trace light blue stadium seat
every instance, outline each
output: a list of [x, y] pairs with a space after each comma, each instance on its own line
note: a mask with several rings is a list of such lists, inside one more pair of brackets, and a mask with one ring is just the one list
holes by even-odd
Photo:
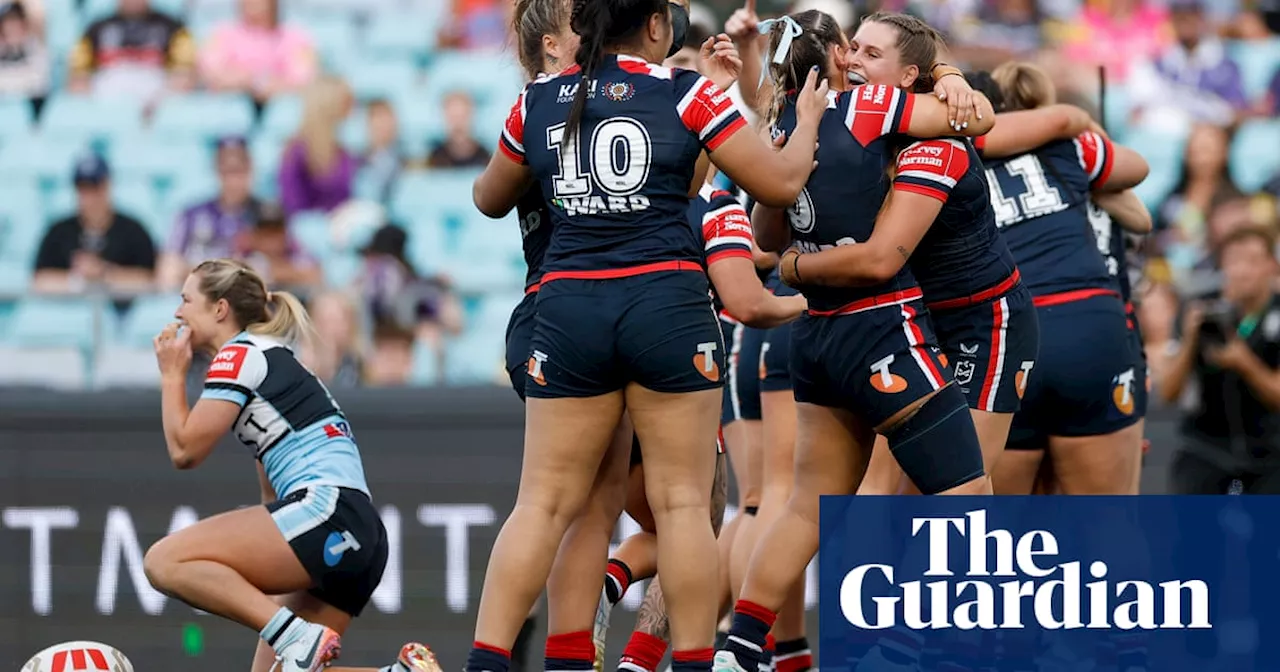
[[260, 195], [267, 198], [275, 198], [278, 192], [278, 172], [285, 145], [283, 139], [262, 136], [255, 138], [250, 144], [250, 151], [254, 166], [255, 186]]
[[1127, 91], [1123, 86], [1108, 86], [1106, 93], [1106, 103], [1105, 116], [1102, 121], [1112, 139], [1118, 142], [1123, 142], [1128, 129], [1128, 123], [1131, 106]]
[[[0, 314], [9, 312], [5, 304], [26, 292], [29, 285], [32, 273], [32, 266], [30, 260], [24, 262], [0, 260]], [[0, 335], [0, 341], [5, 340]]]
[[41, 388], [67, 391], [83, 389], [86, 381], [86, 358], [84, 352], [77, 348], [34, 346], [30, 347], [19, 347], [0, 345], [0, 360], [6, 363], [0, 369], [0, 386]]
[[174, 183], [171, 189], [165, 192], [163, 200], [158, 204], [160, 211], [166, 213], [175, 213], [213, 198], [219, 193], [219, 186], [215, 176], [208, 170], [202, 170], [183, 174]]
[[281, 141], [291, 136], [296, 132], [301, 120], [303, 107], [301, 97], [294, 95], [280, 95], [272, 98], [265, 107], [257, 136], [258, 139], [269, 138]]
[[46, 135], [55, 136], [65, 140], [107, 140], [116, 135], [136, 135], [142, 127], [143, 100], [135, 98], [121, 97], [100, 98], [84, 95], [63, 94], [52, 97], [46, 104], [41, 114], [40, 129]]
[[23, 180], [34, 178], [47, 182], [71, 181], [75, 160], [88, 150], [88, 146], [82, 139], [68, 139], [52, 134], [43, 133], [11, 138], [0, 152], [0, 183], [6, 183], [16, 179]]
[[181, 303], [181, 297], [177, 295], [155, 295], [137, 298], [118, 325], [117, 344], [128, 347], [149, 347], [152, 343], [152, 339], [167, 325], [175, 321], [174, 314]]
[[1271, 178], [1280, 172], [1280, 154], [1276, 154], [1280, 147], [1280, 120], [1258, 120], [1245, 123], [1238, 130], [1232, 142], [1230, 153], [1230, 173], [1238, 187], [1247, 193], [1257, 191]]
[[5, 141], [11, 137], [26, 135], [30, 133], [33, 117], [31, 105], [27, 100], [18, 98], [0, 98], [0, 148], [2, 148]]
[[328, 63], [342, 60], [354, 50], [352, 46], [358, 43], [356, 25], [352, 17], [344, 14], [312, 14], [300, 15], [292, 14], [285, 23], [298, 27], [309, 35], [319, 55]]
[[443, 213], [450, 218], [459, 218], [461, 214], [475, 211], [469, 196], [475, 179], [480, 172], [475, 170], [434, 170], [407, 173], [401, 176], [394, 189], [391, 201], [391, 212], [396, 218], [411, 219], [426, 213]]
[[363, 152], [367, 148], [368, 142], [368, 123], [367, 108], [362, 106], [352, 111], [351, 115], [345, 120], [339, 131], [340, 139], [344, 147], [350, 152], [358, 154]]
[[215, 93], [196, 93], [167, 97], [161, 101], [156, 110], [151, 124], [153, 133], [160, 137], [187, 140], [212, 139], [228, 135], [247, 135], [254, 123], [254, 109], [249, 97], [239, 94]]
[[197, 140], [178, 141], [160, 138], [147, 133], [139, 136], [117, 138], [111, 143], [108, 155], [115, 179], [141, 179], [150, 180], [158, 184], [171, 185], [179, 175], [188, 171], [213, 171], [212, 151], [208, 144]]
[[456, 52], [442, 52], [433, 59], [428, 70], [425, 89], [430, 95], [441, 97], [450, 91], [459, 90], [468, 92], [479, 106], [491, 104], [505, 105], [508, 111], [523, 87], [524, 77], [513, 54], [505, 53], [488, 55]]
[[425, 57], [435, 46], [439, 25], [435, 14], [417, 12], [408, 14], [400, 12], [384, 12], [373, 18], [366, 30], [366, 49], [371, 53], [378, 55], [405, 58], [415, 60]]
[[1150, 166], [1150, 172], [1146, 180], [1136, 188], [1135, 192], [1149, 208], [1153, 209], [1159, 206], [1176, 185], [1181, 175], [1186, 136], [1155, 132], [1135, 127], [1127, 134], [1124, 144], [1143, 156]]
[[154, 389], [160, 382], [160, 373], [156, 362], [153, 347], [131, 347], [109, 346], [98, 352], [92, 367], [91, 384], [94, 389], [102, 390], [147, 388]]
[[420, 386], [433, 386], [440, 383], [439, 357], [436, 351], [426, 344], [420, 341], [415, 341], [413, 356], [413, 363], [409, 381], [411, 385]]
[[1280, 38], [1273, 38], [1269, 40], [1249, 41], [1237, 41], [1230, 44], [1230, 53], [1240, 67], [1242, 78], [1246, 92], [1251, 100], [1259, 98], [1265, 94], [1272, 79], [1280, 70]]
[[363, 260], [359, 255], [352, 252], [334, 253], [323, 260], [323, 268], [326, 286], [337, 288], [347, 287], [354, 281], [360, 270]]
[[417, 272], [424, 275], [436, 273], [445, 266], [448, 259], [447, 237], [442, 221], [427, 214], [422, 216], [401, 220], [407, 228], [406, 256]]
[[525, 278], [525, 270], [523, 266], [507, 260], [491, 259], [471, 259], [451, 258], [444, 268], [459, 293], [466, 294], [481, 294], [508, 291], [520, 288]]
[[343, 73], [358, 100], [366, 100], [392, 97], [403, 91], [410, 90], [416, 87], [419, 79], [419, 72], [415, 64], [407, 60], [391, 59], [353, 59], [344, 64]]
[[87, 348], [92, 345], [95, 331], [95, 310], [107, 311], [105, 307], [96, 307], [87, 299], [67, 297], [28, 297], [19, 302], [11, 319], [9, 341], [14, 345], [30, 347], [66, 347]]
[[494, 292], [483, 296], [477, 309], [470, 321], [471, 326], [477, 329], [494, 330], [505, 334], [505, 330], [513, 310], [523, 301], [525, 294], [521, 291]]
[[523, 258], [522, 238], [516, 213], [514, 211], [501, 220], [492, 220], [477, 212], [472, 213], [462, 221], [462, 225], [455, 232], [453, 251], [458, 259], [497, 260], [518, 264]]
[[290, 234], [294, 237], [301, 246], [323, 263], [333, 252], [331, 241], [329, 217], [323, 212], [309, 212], [299, 212], [290, 218], [289, 225]]
[[441, 100], [434, 94], [417, 90], [403, 91], [393, 99], [398, 117], [402, 142], [413, 155], [425, 154], [428, 142], [443, 137], [444, 129], [441, 108]]
[[447, 342], [445, 368], [445, 383], [451, 385], [476, 385], [495, 384], [500, 376], [505, 379], [505, 348], [503, 331], [482, 331], [474, 327], [466, 330], [463, 334]]
[[28, 273], [40, 241], [48, 224], [38, 188], [32, 180], [14, 180], [8, 184], [0, 183], [0, 267], [20, 267]]

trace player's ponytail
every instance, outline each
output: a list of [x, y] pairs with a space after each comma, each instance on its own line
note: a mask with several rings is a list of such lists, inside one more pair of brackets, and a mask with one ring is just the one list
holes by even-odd
[[191, 273], [199, 277], [199, 290], [211, 302], [225, 300], [233, 317], [240, 328], [254, 334], [272, 337], [290, 343], [299, 343], [313, 333], [312, 322], [300, 301], [290, 293], [281, 291], [273, 292], [268, 290], [262, 277], [249, 266], [241, 262], [228, 259], [202, 261]]
[[992, 71], [992, 77], [999, 86], [1003, 94], [1005, 111], [1030, 110], [1056, 103], [1056, 91], [1051, 78], [1046, 72], [1037, 66], [1026, 62], [1011, 61], [1000, 65]]
[[667, 0], [573, 0], [570, 21], [571, 28], [581, 39], [574, 59], [581, 70], [581, 81], [576, 91], [566, 124], [563, 144], [567, 145], [577, 135], [592, 86], [592, 80], [603, 61], [607, 48], [623, 45], [632, 40], [654, 14], [668, 13]]
[[761, 22], [760, 30], [769, 36], [769, 46], [766, 57], [773, 94], [766, 110], [759, 110], [770, 126], [776, 123], [785, 107], [788, 94], [797, 90], [803, 85], [811, 69], [817, 67], [825, 77], [830, 48], [841, 43], [841, 30], [837, 21], [830, 15], [818, 10], [809, 10]]

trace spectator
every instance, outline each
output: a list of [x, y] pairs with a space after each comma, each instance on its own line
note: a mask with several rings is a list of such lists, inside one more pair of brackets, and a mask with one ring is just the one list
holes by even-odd
[[395, 182], [407, 161], [400, 144], [398, 122], [395, 111], [388, 101], [381, 99], [370, 101], [367, 108], [367, 129], [368, 145], [361, 162], [361, 169], [374, 185], [374, 191], [381, 202], [388, 202]]
[[302, 358], [305, 364], [330, 387], [349, 388], [359, 386], [362, 381], [363, 359], [360, 352], [359, 322], [355, 304], [346, 294], [339, 292], [324, 292], [310, 302], [309, 311], [315, 325], [315, 336], [303, 347]]
[[976, 15], [957, 24], [955, 31], [953, 54], [974, 69], [990, 70], [1004, 61], [1029, 57], [1040, 48], [1048, 20], [1035, 0], [998, 0], [981, 4]]
[[317, 73], [317, 56], [310, 37], [296, 28], [279, 25], [279, 0], [240, 0], [240, 17], [238, 21], [222, 25], [215, 30], [200, 56], [200, 69], [205, 86], [214, 90], [247, 92], [261, 103], [278, 93], [296, 91], [312, 81]]
[[91, 285], [100, 285], [110, 291], [127, 293], [148, 290], [152, 284], [155, 266], [155, 249], [149, 234], [140, 222], [115, 210], [111, 198], [108, 164], [97, 155], [88, 155], [77, 162], [73, 175], [77, 196], [77, 213], [52, 224], [40, 245], [35, 263], [33, 286], [36, 291], [56, 293], [79, 292]]
[[1087, 0], [1078, 20], [1065, 29], [1063, 54], [1079, 75], [1094, 76], [1091, 68], [1082, 66], [1104, 66], [1109, 82], [1119, 85], [1127, 79], [1131, 64], [1156, 56], [1170, 40], [1167, 24], [1167, 14], [1157, 3], [1146, 0]]
[[166, 89], [186, 90], [192, 87], [196, 54], [194, 41], [182, 23], [150, 8], [149, 0], [120, 0], [117, 12], [90, 25], [71, 55], [69, 88], [74, 92], [125, 96], [152, 100]]
[[10, 2], [6, 4], [0, 4], [0, 96], [24, 97], [34, 99], [42, 99], [49, 90], [51, 64], [46, 48], [31, 27], [23, 4]]
[[233, 257], [246, 263], [262, 276], [269, 285], [298, 290], [305, 290], [322, 282], [323, 276], [317, 263], [288, 232], [286, 215], [275, 203], [260, 207], [254, 225], [241, 231], [236, 238]]
[[44, 43], [46, 40], [46, 13], [44, 0], [12, 0], [13, 4], [20, 5], [26, 17], [30, 32]]
[[285, 149], [278, 175], [281, 198], [286, 217], [307, 210], [331, 211], [350, 199], [357, 162], [342, 146], [338, 136], [339, 128], [350, 112], [354, 101], [349, 88], [339, 78], [323, 75], [306, 89], [302, 122], [297, 134]]
[[1245, 227], [1226, 237], [1218, 254], [1222, 275], [1221, 290], [1192, 297], [1175, 324], [1176, 333], [1168, 345], [1159, 392], [1165, 402], [1183, 401], [1182, 444], [1173, 464], [1173, 484], [1177, 494], [1224, 494], [1233, 481], [1239, 481], [1247, 492], [1270, 495], [1280, 492], [1277, 432], [1280, 407], [1280, 385], [1275, 384], [1280, 366], [1280, 306], [1273, 291], [1277, 277], [1274, 234], [1265, 228]]
[[1167, 47], [1156, 58], [1136, 64], [1128, 81], [1134, 121], [1146, 127], [1177, 133], [1186, 132], [1193, 123], [1204, 123], [1226, 127], [1234, 124], [1240, 114], [1246, 111], [1248, 104], [1238, 64], [1228, 56], [1224, 43], [1216, 37], [1204, 14], [1202, 0], [1172, 0], [1171, 15], [1176, 41]]
[[1205, 226], [1208, 214], [1219, 204], [1241, 196], [1241, 192], [1233, 183], [1228, 172], [1228, 135], [1222, 128], [1200, 124], [1194, 128], [1186, 146], [1182, 176], [1178, 184], [1156, 213], [1156, 224], [1161, 246], [1174, 271], [1188, 270], [1206, 247]]
[[420, 277], [406, 257], [407, 234], [403, 228], [390, 223], [375, 231], [368, 245], [361, 250], [365, 260], [357, 283], [375, 321], [399, 327], [417, 335], [417, 337], [439, 351], [445, 334], [460, 334], [462, 326], [462, 309], [444, 277]]
[[252, 195], [253, 173], [250, 155], [244, 140], [240, 138], [225, 138], [218, 143], [215, 159], [215, 167], [219, 183], [219, 193], [214, 198], [186, 209], [175, 222], [159, 267], [159, 283], [165, 290], [180, 287], [190, 269], [204, 260], [232, 256], [236, 239], [244, 231], [250, 228], [256, 220], [260, 204]]
[[470, 50], [493, 50], [500, 49], [506, 45], [508, 39], [509, 13], [514, 3], [494, 0], [451, 0], [453, 21], [446, 25], [439, 41], [443, 47]]
[[445, 127], [445, 139], [434, 146], [428, 157], [428, 166], [432, 168], [455, 168], [484, 167], [490, 159], [490, 154], [476, 139], [472, 133], [474, 104], [468, 93], [456, 91], [446, 95], [442, 104]]
[[414, 331], [395, 323], [375, 320], [372, 346], [366, 370], [366, 381], [370, 386], [383, 387], [399, 387], [409, 383], [414, 361]]

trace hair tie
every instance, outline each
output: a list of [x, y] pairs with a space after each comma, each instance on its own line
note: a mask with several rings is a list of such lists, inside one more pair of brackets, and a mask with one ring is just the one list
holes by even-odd
[[760, 34], [765, 35], [771, 32], [774, 26], [780, 23], [784, 26], [783, 33], [777, 48], [771, 59], [767, 49], [764, 57], [759, 85], [763, 84], [765, 77], [768, 72], [770, 62], [780, 65], [785, 62], [790, 50], [793, 40], [803, 34], [803, 29], [790, 15], [784, 15], [780, 17], [759, 22], [757, 29]]

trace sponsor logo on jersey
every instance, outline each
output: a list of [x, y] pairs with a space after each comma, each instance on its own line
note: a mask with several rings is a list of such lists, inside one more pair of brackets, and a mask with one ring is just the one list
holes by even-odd
[[630, 196], [589, 196], [556, 198], [552, 200], [553, 204], [564, 211], [565, 215], [571, 217], [581, 215], [614, 214], [623, 214], [644, 211], [650, 207], [650, 201], [647, 196], [639, 195]]
[[720, 372], [718, 364], [714, 355], [719, 345], [714, 342], [706, 342], [698, 344], [696, 353], [693, 358], [693, 363], [697, 371], [704, 377], [710, 381], [715, 382], [720, 380]]
[[[559, 104], [570, 103], [574, 100], [580, 83], [573, 84], [563, 84], [559, 86], [557, 101]], [[597, 80], [590, 80], [588, 84], [588, 90], [586, 94], [587, 99], [589, 100], [594, 98]]]
[[210, 364], [207, 375], [208, 379], [234, 380], [238, 378], [248, 351], [248, 346], [240, 345], [229, 345], [220, 350]]
[[624, 102], [631, 99], [635, 93], [635, 88], [633, 84], [624, 82], [616, 83], [607, 83], [602, 89], [606, 98], [614, 102]]
[[326, 437], [333, 438], [345, 437], [354, 440], [352, 434], [349, 423], [343, 422], [338, 422], [325, 425], [324, 430]]
[[870, 383], [873, 388], [882, 393], [889, 394], [897, 394], [907, 389], [907, 382], [904, 378], [891, 372], [889, 367], [895, 360], [895, 356], [891, 354], [871, 365], [870, 369], [872, 374], [870, 378]]

